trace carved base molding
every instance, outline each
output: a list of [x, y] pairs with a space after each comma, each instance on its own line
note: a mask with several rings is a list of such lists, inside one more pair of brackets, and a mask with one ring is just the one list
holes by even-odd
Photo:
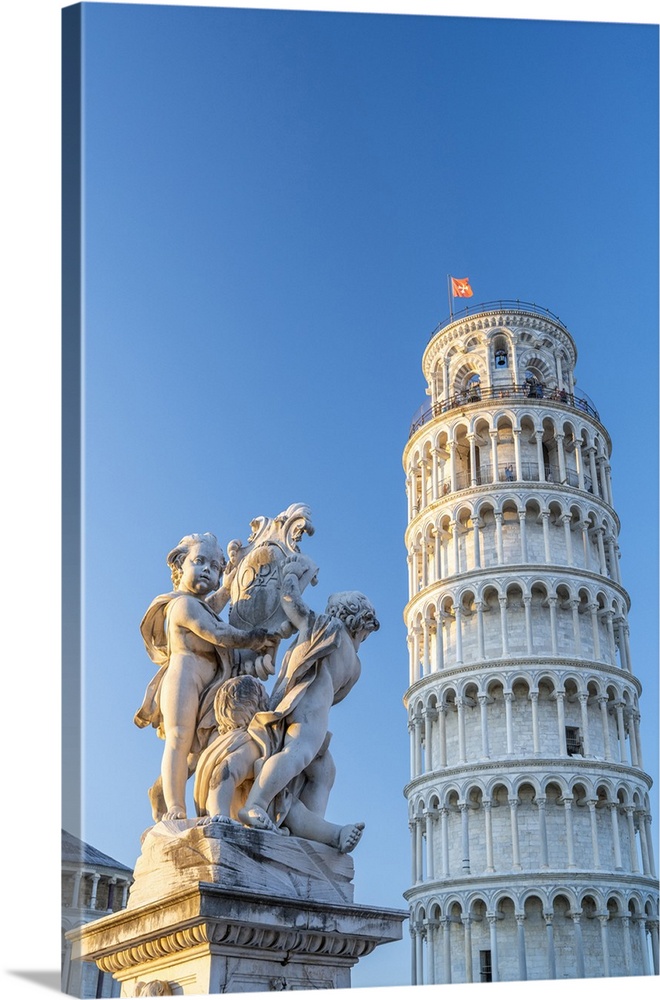
[[[181, 889], [174, 860], [161, 862], [160, 885], [171, 888], [139, 906], [131, 899], [128, 908], [69, 932], [75, 958], [94, 962], [122, 983], [121, 996], [194, 995], [350, 987], [350, 968], [380, 944], [401, 939], [405, 911], [360, 906], [349, 902], [332, 902], [301, 898], [301, 878], [293, 879], [287, 892], [282, 883], [282, 867], [272, 855], [280, 850], [291, 861], [298, 848], [310, 867], [306, 842], [260, 833], [254, 839], [253, 864], [260, 853], [263, 867], [257, 892], [228, 884], [230, 878], [201, 881]], [[246, 852], [251, 831], [237, 831], [237, 835], [200, 837], [200, 827], [184, 848], [185, 853], [211, 845], [214, 867], [218, 848], [228, 861], [233, 849]], [[338, 866], [345, 869], [346, 858], [333, 850]], [[268, 893], [268, 871], [273, 868], [274, 888]], [[203, 867], [210, 861], [197, 853]], [[328, 866], [328, 881], [335, 881]], [[150, 860], [146, 865], [154, 878]], [[174, 853], [181, 857], [181, 847]]]

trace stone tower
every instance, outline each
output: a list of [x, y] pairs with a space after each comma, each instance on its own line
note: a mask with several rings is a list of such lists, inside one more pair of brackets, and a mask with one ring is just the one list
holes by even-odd
[[411, 746], [411, 779], [406, 788], [412, 843], [411, 887], [409, 891], [413, 984], [658, 974], [658, 894], [651, 839], [650, 779], [643, 769], [639, 731], [640, 684], [632, 672], [628, 634], [629, 598], [619, 577], [618, 522], [612, 496], [609, 435], [591, 401], [574, 385], [575, 342], [563, 323], [547, 310], [520, 302], [495, 302], [474, 308], [435, 329], [421, 361], [431, 400], [413, 423], [403, 458], [408, 494], [407, 544], [410, 598], [405, 610], [410, 656], [409, 686], [406, 696]]

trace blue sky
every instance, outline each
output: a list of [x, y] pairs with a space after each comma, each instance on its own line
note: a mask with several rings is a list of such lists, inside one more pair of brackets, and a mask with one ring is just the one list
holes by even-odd
[[[645, 765], [656, 783], [654, 838], [657, 853], [657, 625], [658, 31], [654, 25], [93, 4], [84, 4], [85, 470], [85, 840], [129, 865], [138, 857], [140, 836], [151, 820], [145, 791], [157, 772], [162, 746], [152, 731], [138, 731], [131, 720], [153, 671], [139, 635], [139, 620], [153, 596], [170, 588], [165, 554], [186, 532], [212, 530], [222, 542], [247, 535], [254, 515], [274, 515], [295, 500], [310, 504], [317, 531], [304, 547], [320, 566], [319, 586], [308, 597], [319, 608], [334, 589], [360, 588], [373, 600], [383, 627], [363, 646], [363, 678], [330, 720], [338, 774], [327, 815], [336, 821], [365, 820], [368, 828], [356, 853], [356, 899], [366, 904], [400, 907], [411, 869], [404, 786], [409, 772], [404, 693], [409, 672], [402, 612], [407, 596], [405, 493], [401, 457], [413, 411], [425, 400], [420, 356], [435, 325], [448, 314], [446, 274], [469, 275], [477, 303], [503, 297], [539, 303], [561, 316], [578, 347], [577, 385], [592, 398], [613, 440], [613, 491], [621, 523], [622, 578], [630, 594], [633, 670], [643, 683], [642, 725]], [[354, 986], [404, 985], [409, 973], [408, 941], [364, 959], [354, 974]]]

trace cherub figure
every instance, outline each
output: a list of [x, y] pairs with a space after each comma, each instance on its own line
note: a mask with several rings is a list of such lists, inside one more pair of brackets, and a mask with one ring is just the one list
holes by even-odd
[[214, 699], [214, 705], [218, 736], [201, 754], [195, 772], [194, 799], [198, 814], [202, 817], [200, 825], [215, 822], [242, 824], [238, 821], [238, 809], [244, 804], [249, 788], [248, 783], [254, 778], [254, 765], [261, 756], [261, 749], [248, 732], [248, 726], [256, 712], [265, 710], [268, 705], [268, 695], [262, 683], [249, 674], [228, 679], [221, 684]]
[[[200, 755], [195, 774], [194, 801], [200, 818], [198, 825], [216, 823], [243, 826], [238, 817], [240, 810], [244, 805], [255, 776], [263, 762], [261, 745], [250, 735], [249, 726], [256, 713], [264, 711], [268, 708], [268, 696], [265, 688], [256, 678], [247, 675], [232, 678], [222, 683], [216, 694], [214, 704], [219, 736]], [[314, 779], [312, 768], [310, 774], [301, 776], [294, 789], [287, 789], [278, 799], [275, 810], [282, 825], [277, 831], [327, 844], [344, 853], [353, 850], [361, 836], [364, 824], [334, 825], [311, 811], [302, 800], [307, 782]]]
[[[234, 650], [244, 648], [258, 650], [264, 647], [267, 633], [262, 627], [244, 631], [222, 622], [205, 599], [218, 589], [225, 562], [223, 554], [214, 534], [186, 535], [166, 558], [172, 573], [173, 592], [157, 597], [151, 604], [141, 624], [141, 630], [149, 656], [161, 667], [147, 688], [144, 701], [133, 720], [140, 728], [152, 724], [165, 741], [160, 777], [149, 791], [155, 819], [186, 819], [185, 793], [186, 781], [213, 730], [213, 721], [208, 718], [217, 686], [235, 670]], [[264, 677], [274, 672], [273, 663], [257, 659], [249, 666]]]
[[[359, 678], [361, 667], [357, 652], [364, 639], [379, 627], [373, 607], [363, 594], [353, 591], [337, 593], [329, 598], [325, 614], [317, 615], [307, 607], [301, 597], [300, 580], [305, 578], [309, 568], [307, 560], [299, 554], [289, 559], [284, 566], [281, 600], [287, 616], [299, 633], [285, 657], [270, 700], [271, 711], [257, 713], [248, 730], [262, 748], [264, 760], [244, 806], [237, 815], [245, 825], [277, 832], [279, 826], [269, 815], [269, 809], [276, 809], [276, 799], [285, 789], [294, 789], [296, 782], [311, 780], [311, 790], [293, 795], [303, 805], [304, 813], [288, 812], [286, 824], [291, 830], [291, 821], [301, 830], [305, 827], [313, 832], [301, 832], [296, 835], [322, 840], [313, 831], [315, 822], [325, 822], [323, 815], [329, 789], [322, 775], [335, 770], [327, 768], [328, 720], [330, 708], [345, 698]], [[354, 824], [353, 839], [360, 836], [363, 824]]]

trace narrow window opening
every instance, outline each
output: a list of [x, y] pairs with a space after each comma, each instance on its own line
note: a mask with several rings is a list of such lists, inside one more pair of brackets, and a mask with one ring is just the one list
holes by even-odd
[[480, 982], [492, 982], [492, 969], [491, 950], [482, 950], [479, 952], [480, 964]]
[[583, 750], [579, 727], [565, 727], [567, 752], [569, 756], [578, 755], [582, 755]]

